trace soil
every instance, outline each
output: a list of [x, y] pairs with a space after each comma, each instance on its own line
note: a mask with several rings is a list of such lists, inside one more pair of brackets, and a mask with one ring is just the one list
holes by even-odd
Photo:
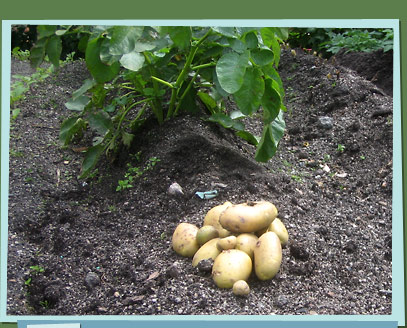
[[[10, 128], [10, 165], [7, 315], [135, 315], [302, 314], [391, 314], [392, 302], [392, 97], [387, 85], [376, 85], [352, 69], [338, 64], [349, 55], [344, 54], [329, 62], [298, 50], [283, 49], [279, 69], [286, 90], [285, 103], [288, 109], [285, 118], [287, 128], [275, 157], [264, 165], [254, 161], [254, 148], [227, 130], [194, 116], [181, 116], [160, 126], [152, 122], [138, 135], [129, 155], [122, 154], [113, 165], [103, 159], [93, 179], [77, 180], [83, 156], [75, 147], [61, 148], [58, 142], [59, 125], [70, 113], [63, 105], [88, 75], [84, 62], [78, 61], [64, 65], [58, 74], [32, 87], [18, 106], [22, 111]], [[209, 272], [192, 268], [191, 259], [179, 256], [171, 248], [171, 235], [181, 221], [201, 226], [208, 209], [227, 201], [236, 203], [263, 199], [274, 202], [290, 236], [289, 244], [284, 248], [281, 269], [273, 280], [259, 281], [253, 273], [248, 281], [252, 292], [247, 297], [236, 297], [229, 289], [216, 288]], [[124, 179], [128, 162], [133, 167], [145, 168], [153, 157], [159, 160], [153, 168], [145, 171], [128, 190], [116, 191], [118, 181]], [[12, 60], [12, 74], [31, 74], [27, 63]], [[246, 124], [253, 133], [261, 134], [261, 122], [256, 117]], [[392, 64], [378, 54], [372, 53], [376, 61], [383, 58], [388, 80], [392, 80]], [[169, 186], [175, 181], [182, 187], [184, 194], [175, 196], [168, 193]], [[211, 199], [200, 199], [194, 192], [218, 190], [218, 195]], [[354, 53], [355, 58], [364, 58], [369, 55]]]

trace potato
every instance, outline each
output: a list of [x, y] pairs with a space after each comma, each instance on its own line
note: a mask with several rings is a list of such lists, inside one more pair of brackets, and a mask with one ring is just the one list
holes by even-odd
[[208, 241], [215, 238], [219, 237], [219, 233], [217, 229], [213, 226], [209, 225], [205, 225], [198, 230], [196, 238], [199, 245], [201, 246], [205, 244]]
[[257, 236], [251, 233], [244, 233], [237, 236], [236, 243], [235, 249], [241, 250], [248, 254], [251, 258], [253, 262], [254, 250], [254, 249], [258, 240]]
[[282, 246], [284, 247], [288, 243], [289, 235], [287, 230], [285, 226], [282, 221], [278, 218], [277, 218], [273, 220], [268, 229], [268, 231], [271, 231], [276, 233], [280, 240]]
[[203, 224], [204, 226], [209, 225], [214, 226], [218, 231], [220, 239], [221, 238], [231, 235], [231, 232], [223, 228], [221, 224], [219, 222], [219, 217], [222, 212], [227, 208], [233, 204], [230, 202], [225, 202], [224, 204], [216, 206], [209, 210], [206, 215], [204, 219], [204, 223]]
[[235, 248], [237, 240], [236, 236], [232, 235], [224, 238], [219, 239], [216, 246], [220, 251], [225, 250], [231, 249]]
[[252, 268], [252, 262], [249, 256], [244, 252], [239, 250], [233, 249], [222, 251], [216, 258], [213, 265], [212, 272], [213, 279], [216, 285], [220, 288], [232, 288], [234, 283], [239, 280], [247, 280], [251, 274]]
[[237, 280], [233, 285], [233, 293], [238, 296], [244, 296], [249, 294], [250, 292], [250, 288], [246, 281], [244, 280]]
[[265, 233], [259, 237], [254, 250], [254, 264], [256, 276], [261, 280], [267, 280], [272, 279], [276, 275], [280, 268], [282, 259], [282, 252], [281, 243], [279, 238], [276, 233], [270, 231]]
[[272, 203], [265, 201], [260, 201], [258, 202], [250, 202], [229, 206], [220, 214], [219, 221], [223, 228], [233, 232], [243, 233], [246, 232], [255, 232], [268, 227], [278, 214], [277, 209]]
[[201, 260], [213, 258], [211, 259], [215, 260], [218, 255], [219, 255], [221, 251], [217, 248], [217, 243], [219, 239], [220, 238], [215, 238], [210, 240], [198, 249], [198, 250], [195, 254], [192, 261], [192, 266], [195, 267], [198, 265]]
[[198, 231], [198, 227], [194, 225], [189, 223], [183, 222], [178, 225], [173, 234], [172, 239], [172, 246], [175, 252], [182, 256], [187, 257], [192, 257], [196, 253], [199, 248], [199, 245], [196, 239], [196, 236]]

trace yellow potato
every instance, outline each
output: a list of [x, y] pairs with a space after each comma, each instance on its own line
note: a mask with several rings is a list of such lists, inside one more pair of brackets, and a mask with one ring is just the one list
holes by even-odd
[[233, 285], [233, 293], [238, 296], [244, 296], [249, 294], [250, 292], [250, 288], [246, 281], [244, 280], [237, 280]]
[[232, 288], [234, 283], [239, 280], [247, 280], [251, 274], [252, 268], [252, 262], [249, 256], [244, 252], [239, 250], [233, 249], [222, 251], [216, 258], [213, 265], [212, 272], [213, 279], [216, 285], [220, 288]]
[[217, 229], [213, 226], [209, 225], [205, 225], [199, 229], [196, 236], [198, 244], [201, 246], [205, 244], [208, 241], [215, 238], [219, 237], [219, 233]]
[[217, 248], [221, 251], [224, 250], [231, 249], [235, 248], [237, 240], [236, 236], [232, 236], [225, 237], [218, 240], [217, 244]]
[[287, 230], [285, 226], [282, 221], [278, 218], [277, 218], [273, 220], [268, 229], [268, 231], [271, 231], [276, 233], [280, 240], [282, 246], [284, 247], [288, 243], [289, 235]]
[[178, 225], [173, 234], [172, 239], [172, 246], [175, 252], [182, 256], [187, 257], [192, 257], [196, 253], [199, 248], [199, 245], [196, 239], [196, 236], [198, 231], [198, 227], [194, 225], [189, 223], [183, 222]]
[[255, 247], [254, 252], [254, 264], [256, 276], [261, 280], [267, 280], [271, 279], [276, 275], [280, 268], [282, 260], [282, 252], [281, 243], [279, 238], [276, 233], [270, 231], [263, 234], [258, 240]]
[[219, 221], [223, 228], [233, 232], [243, 233], [246, 232], [255, 232], [268, 227], [277, 216], [278, 212], [276, 207], [272, 203], [265, 201], [261, 201], [257, 202], [250, 202], [229, 206], [220, 214]]
[[257, 236], [251, 233], [243, 233], [237, 236], [236, 243], [235, 249], [241, 250], [248, 254], [251, 258], [253, 260], [254, 249], [258, 240]]
[[198, 265], [201, 260], [213, 258], [211, 259], [215, 260], [218, 255], [219, 255], [221, 251], [217, 248], [217, 243], [219, 239], [220, 238], [215, 238], [210, 240], [198, 249], [198, 250], [195, 254], [192, 261], [192, 266], [195, 267]]
[[223, 228], [219, 222], [219, 217], [222, 212], [227, 208], [233, 204], [230, 202], [225, 202], [224, 204], [216, 206], [209, 210], [206, 215], [204, 219], [204, 223], [203, 224], [204, 226], [209, 225], [214, 226], [218, 231], [220, 239], [221, 238], [231, 235], [231, 232]]

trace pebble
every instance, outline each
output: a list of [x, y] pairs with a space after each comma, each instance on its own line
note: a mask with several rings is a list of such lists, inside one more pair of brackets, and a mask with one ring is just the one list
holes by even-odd
[[176, 182], [173, 182], [168, 189], [168, 194], [172, 195], [173, 196], [183, 196], [184, 194], [182, 187]]
[[100, 280], [99, 276], [95, 273], [94, 272], [90, 272], [86, 275], [85, 280], [85, 282], [86, 286], [92, 289], [100, 284]]
[[333, 128], [333, 119], [330, 117], [327, 116], [323, 116], [318, 118], [318, 126], [321, 128], [328, 130]]

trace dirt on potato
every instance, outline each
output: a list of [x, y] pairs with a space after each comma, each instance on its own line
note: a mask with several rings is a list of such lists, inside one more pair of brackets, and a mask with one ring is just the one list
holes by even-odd
[[[63, 105], [88, 76], [85, 63], [80, 60], [66, 65], [44, 82], [32, 85], [30, 90], [16, 106], [22, 111], [10, 125], [10, 167], [7, 287], [7, 315], [203, 315], [238, 314], [259, 315], [282, 314], [391, 314], [392, 302], [392, 179], [393, 101], [389, 85], [377, 85], [374, 78], [360, 76], [357, 67], [340, 66], [349, 54], [341, 54], [334, 60], [326, 61], [296, 48], [296, 54], [284, 48], [278, 68], [285, 87], [286, 121], [287, 128], [275, 157], [264, 165], [254, 161], [254, 148], [228, 130], [206, 121], [203, 116], [181, 116], [160, 126], [152, 121], [137, 136], [129, 153], [124, 152], [112, 163], [102, 160], [95, 175], [87, 180], [78, 180], [83, 155], [80, 144], [61, 149], [58, 139], [61, 121], [71, 114]], [[235, 296], [231, 289], [219, 289], [211, 278], [210, 267], [193, 267], [190, 259], [176, 254], [171, 247], [171, 236], [179, 223], [186, 222], [202, 226], [205, 214], [213, 207], [227, 201], [236, 202], [270, 200], [278, 209], [280, 218], [287, 228], [291, 240], [283, 250], [281, 270], [272, 280], [260, 281], [253, 273], [248, 280], [250, 294], [244, 297]], [[119, 180], [123, 180], [128, 166], [146, 168], [153, 160], [155, 164], [132, 183], [132, 188], [116, 191]], [[353, 53], [354, 58], [374, 56], [376, 61], [383, 59], [385, 77], [392, 81], [392, 65], [387, 54], [378, 52], [370, 54]], [[28, 63], [12, 60], [12, 74], [31, 74]], [[259, 116], [245, 122], [248, 129], [260, 136], [262, 128]], [[217, 190], [217, 197], [206, 200], [200, 199], [195, 192]], [[170, 195], [168, 189], [175, 181], [182, 187], [183, 194]], [[227, 109], [233, 110], [232, 102]]]

